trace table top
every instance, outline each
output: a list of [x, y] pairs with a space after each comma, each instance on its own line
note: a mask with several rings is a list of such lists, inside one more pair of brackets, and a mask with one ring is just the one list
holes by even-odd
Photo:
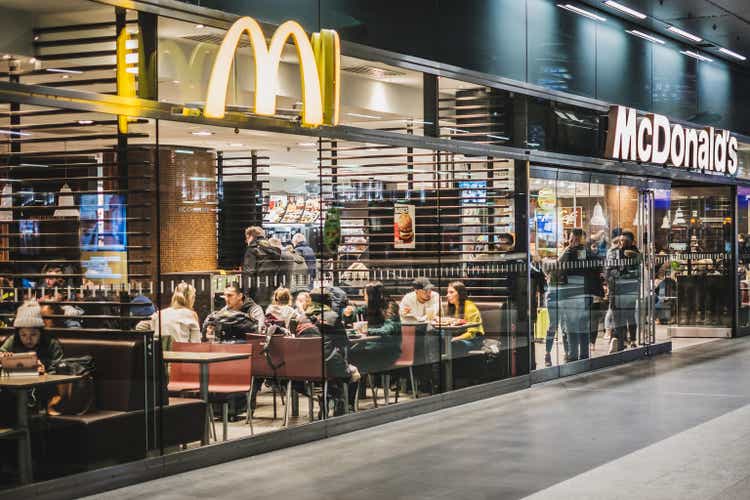
[[366, 335], [364, 336], [352, 336], [348, 337], [350, 345], [351, 344], [356, 344], [358, 343], [377, 340], [381, 338], [381, 336], [373, 335]]
[[45, 375], [27, 376], [15, 376], [11, 377], [7, 376], [0, 376], [0, 388], [9, 389], [22, 389], [51, 384], [55, 384], [75, 381], [83, 378], [79, 375], [68, 375], [46, 374]]
[[482, 324], [477, 322], [471, 322], [473, 323], [468, 323], [457, 325], [442, 325], [438, 326], [433, 324], [434, 328], [442, 330], [452, 330], [467, 329], [472, 327], [476, 327]]
[[196, 363], [203, 364], [243, 359], [247, 359], [250, 357], [250, 353], [233, 353], [211, 352], [193, 352], [171, 351], [163, 351], [163, 358], [165, 362], [192, 363]]

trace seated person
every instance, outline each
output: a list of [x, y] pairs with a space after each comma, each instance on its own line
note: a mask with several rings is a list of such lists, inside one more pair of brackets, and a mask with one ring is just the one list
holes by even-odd
[[265, 316], [261, 307], [253, 301], [250, 297], [246, 297], [238, 285], [233, 283], [228, 285], [224, 291], [225, 307], [210, 314], [205, 320], [203, 326], [203, 335], [207, 338], [215, 337], [221, 342], [246, 342], [245, 334], [263, 331]]
[[35, 301], [28, 301], [21, 305], [17, 310], [13, 325], [15, 329], [14, 334], [6, 339], [0, 348], [0, 356], [7, 356], [14, 353], [36, 352], [39, 362], [39, 373], [43, 374], [49, 371], [53, 371], [55, 367], [63, 357], [63, 350], [59, 341], [52, 335], [44, 331], [45, 325], [39, 304]]
[[468, 292], [466, 286], [460, 280], [449, 283], [446, 295], [448, 303], [447, 312], [449, 317], [464, 319], [468, 323], [478, 323], [478, 326], [468, 327], [465, 332], [452, 338], [452, 348], [454, 357], [458, 357], [466, 355], [470, 351], [482, 348], [484, 332], [481, 314], [475, 303], [468, 299]]
[[440, 297], [438, 293], [433, 291], [434, 287], [428, 279], [423, 277], [419, 277], [414, 280], [412, 284], [414, 291], [406, 294], [402, 299], [399, 305], [399, 310], [401, 321], [422, 322], [429, 322], [434, 318], [439, 316], [441, 312]]
[[357, 343], [350, 350], [350, 362], [370, 373], [388, 369], [401, 354], [401, 327], [398, 306], [395, 302], [387, 301], [384, 295], [383, 284], [379, 282], [372, 282], [367, 284], [364, 290], [365, 305], [364, 310], [367, 320], [367, 335], [380, 337], [378, 339]]
[[196, 291], [193, 286], [182, 281], [175, 288], [169, 307], [152, 314], [151, 319], [153, 328], [156, 333], [161, 335], [164, 346], [168, 350], [171, 345], [171, 340], [178, 342], [201, 342], [201, 337], [198, 316], [194, 309]]
[[285, 288], [279, 288], [273, 293], [272, 302], [266, 309], [266, 320], [267, 322], [288, 328], [291, 320], [296, 314], [295, 310], [292, 306], [292, 298], [289, 289]]
[[297, 309], [302, 312], [307, 316], [315, 323], [319, 323], [322, 319], [324, 313], [332, 311], [331, 304], [332, 297], [329, 291], [324, 288], [317, 287], [309, 292], [302, 292], [298, 293], [295, 303]]

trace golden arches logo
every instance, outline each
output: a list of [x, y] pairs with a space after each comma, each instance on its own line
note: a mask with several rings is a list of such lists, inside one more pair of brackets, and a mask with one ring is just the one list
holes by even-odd
[[291, 20], [281, 24], [274, 33], [268, 46], [259, 23], [250, 17], [242, 17], [231, 26], [224, 38], [215, 59], [208, 86], [204, 116], [212, 118], [224, 118], [226, 98], [231, 65], [242, 34], [246, 32], [251, 44], [255, 68], [254, 113], [262, 115], [275, 115], [279, 65], [283, 49], [288, 39], [292, 38], [297, 50], [301, 80], [303, 106], [301, 120], [304, 126], [336, 125], [339, 119], [340, 85], [340, 44], [338, 34], [332, 30], [324, 30], [313, 34], [309, 41], [301, 25]]

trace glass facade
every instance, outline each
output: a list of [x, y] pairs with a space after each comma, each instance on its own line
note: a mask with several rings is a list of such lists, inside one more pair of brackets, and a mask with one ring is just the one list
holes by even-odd
[[[265, 118], [252, 112], [256, 89], [250, 44], [239, 44], [230, 73], [225, 120], [203, 118], [210, 71], [225, 29], [77, 0], [64, 16], [51, 7], [26, 8], [18, 1], [0, 11], [27, 33], [0, 46], [0, 191], [0, 350], [21, 359], [33, 350], [46, 377], [25, 372], [14, 378], [7, 364], [0, 380], [0, 438], [1, 456], [0, 487], [55, 478], [171, 453], [190, 453], [208, 444], [244, 439], [359, 413], [430, 397], [436, 405], [459, 389], [497, 387], [499, 382], [566, 375], [615, 362], [619, 352], [688, 338], [732, 335], [732, 327], [750, 327], [746, 310], [747, 189], [696, 175], [672, 176], [668, 168], [620, 175], [585, 161], [602, 156], [607, 116], [597, 111], [343, 55], [341, 62], [341, 126], [312, 129], [298, 124], [302, 110], [299, 54], [284, 46], [279, 64], [275, 115]], [[584, 50], [594, 60], [601, 30], [543, 2], [504, 2], [547, 19], [550, 30], [529, 41], [528, 56], [549, 63], [533, 80], [566, 92], [590, 92], [599, 82], [591, 67], [569, 53]], [[691, 81], [673, 82], [663, 73], [661, 106], [675, 106], [674, 87], [690, 95]], [[348, 17], [335, 17], [341, 33], [374, 36]], [[557, 165], [536, 152], [574, 154], [580, 164]], [[487, 1], [478, 11], [463, 11], [467, 25], [496, 4]], [[307, 29], [317, 29], [316, 13], [305, 11], [300, 20]], [[737, 292], [737, 306], [716, 299], [728, 288]], [[270, 7], [258, 12], [264, 22], [278, 21], [279, 13]], [[523, 63], [498, 57], [485, 70]], [[745, 178], [746, 155], [742, 145], [739, 179]]]

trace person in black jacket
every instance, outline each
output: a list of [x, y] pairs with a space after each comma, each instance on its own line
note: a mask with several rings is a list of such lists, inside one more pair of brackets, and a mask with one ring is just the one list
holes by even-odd
[[565, 311], [565, 315], [568, 340], [567, 362], [589, 358], [589, 340], [591, 329], [591, 314], [593, 297], [600, 292], [601, 283], [599, 270], [602, 265], [598, 257], [585, 242], [585, 232], [581, 229], [576, 228], [571, 231], [569, 238], [568, 245], [559, 259], [561, 278], [558, 287], [558, 299], [560, 303], [560, 308]]
[[265, 230], [257, 226], [250, 226], [244, 231], [247, 245], [243, 260], [242, 271], [250, 280], [251, 285], [249, 292], [264, 309], [271, 303], [273, 292], [278, 286], [285, 286], [283, 280], [281, 248], [273, 245], [266, 238]]

